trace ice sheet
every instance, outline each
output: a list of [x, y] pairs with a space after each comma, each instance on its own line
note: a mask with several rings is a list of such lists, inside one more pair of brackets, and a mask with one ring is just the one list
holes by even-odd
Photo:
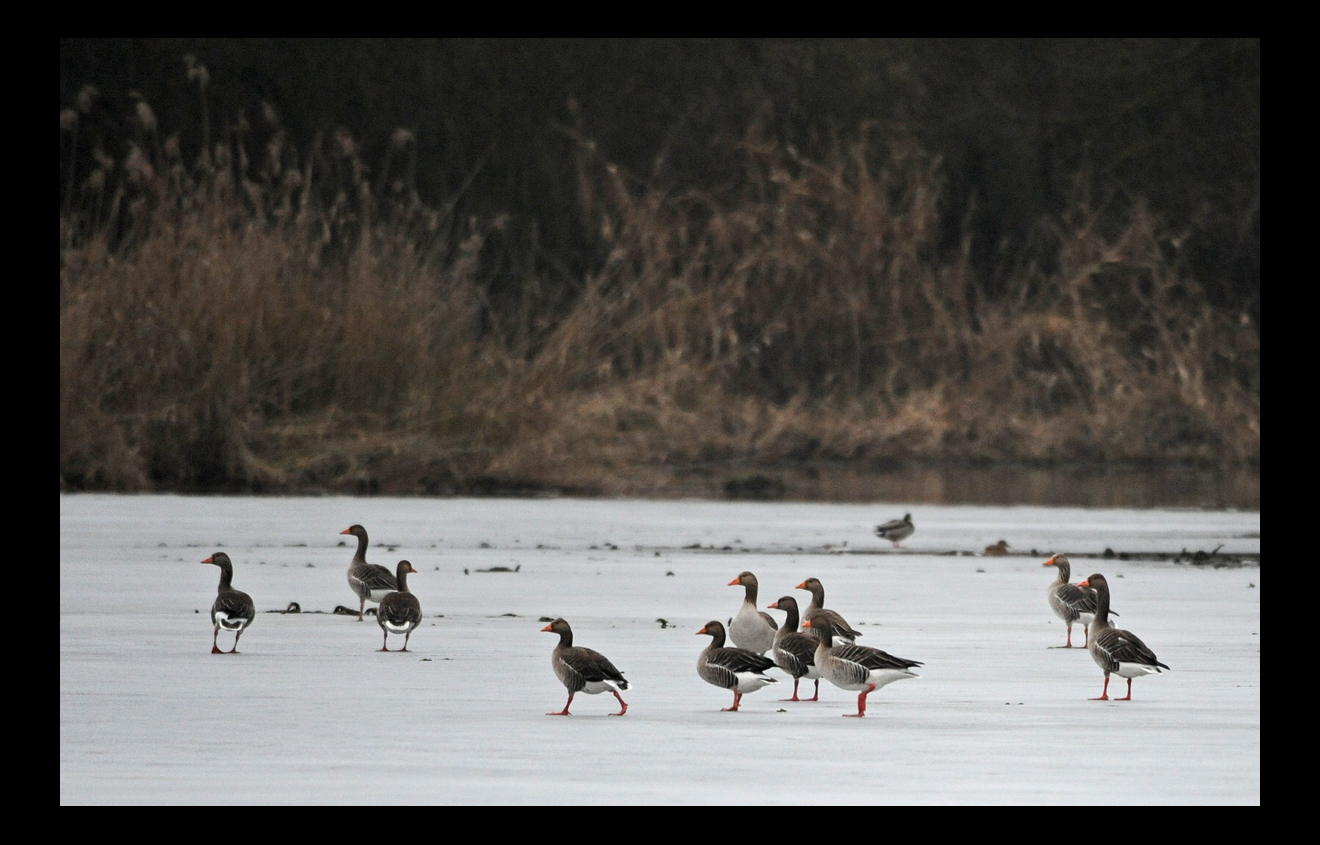
[[[1133, 682], [1135, 702], [1096, 702], [1103, 676], [1084, 649], [1061, 650], [1065, 630], [1046, 605], [1046, 551], [1223, 549], [1259, 553], [1259, 513], [1139, 510], [625, 501], [209, 497], [61, 495], [61, 803], [820, 803], [1260, 803], [1260, 569], [1075, 560], [1074, 581], [1099, 570], [1109, 577], [1120, 626], [1139, 634], [1174, 671]], [[866, 634], [861, 642], [925, 663], [921, 679], [894, 684], [871, 696], [865, 720], [839, 718], [856, 709], [856, 696], [823, 683], [820, 703], [785, 703], [792, 679], [745, 697], [741, 713], [722, 713], [732, 694], [702, 682], [694, 670], [705, 621], [733, 616], [743, 591], [725, 585], [743, 569], [757, 573], [765, 606], [813, 575], [827, 588], [827, 602]], [[380, 654], [379, 626], [336, 615], [259, 613], [237, 656], [211, 656], [209, 612], [219, 572], [199, 561], [221, 549], [235, 560], [235, 582], [265, 612], [298, 601], [306, 612], [356, 604], [344, 577], [353, 550], [338, 533], [356, 521], [371, 531], [370, 560], [390, 567], [406, 557], [420, 572], [409, 579], [427, 617], [406, 654]], [[611, 696], [577, 696], [569, 718], [549, 717], [568, 697], [549, 667], [554, 639], [539, 618], [568, 618], [579, 644], [605, 653], [632, 681], [625, 718]], [[909, 511], [918, 527], [900, 556], [870, 533], [874, 525]], [[1038, 556], [954, 557], [919, 552], [983, 548], [1001, 538]], [[517, 573], [477, 573], [492, 566], [521, 567]]]

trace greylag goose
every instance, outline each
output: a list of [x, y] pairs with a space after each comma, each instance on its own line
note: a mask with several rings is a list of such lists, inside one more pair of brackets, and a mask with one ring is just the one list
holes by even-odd
[[410, 592], [407, 583], [407, 574], [418, 572], [406, 559], [397, 564], [396, 579], [399, 590], [385, 595], [380, 599], [377, 615], [377, 620], [384, 634], [381, 652], [388, 652], [387, 644], [389, 633], [405, 635], [405, 642], [400, 651], [406, 652], [410, 635], [421, 623], [423, 617], [419, 600]]
[[[212, 654], [237, 653], [237, 645], [242, 632], [251, 624], [255, 617], [255, 609], [253, 601], [247, 593], [232, 588], [232, 564], [228, 555], [222, 552], [217, 552], [200, 563], [217, 565], [221, 571], [217, 597], [211, 608], [211, 618], [214, 626]], [[236, 634], [233, 648], [228, 652], [222, 652], [217, 646], [218, 634], [222, 628], [227, 631], [232, 631]]]
[[365, 602], [369, 600], [378, 603], [388, 594], [398, 590], [397, 579], [384, 566], [367, 563], [366, 558], [368, 535], [366, 529], [358, 523], [339, 533], [356, 536], [358, 543], [357, 550], [350, 564], [347, 575], [349, 586], [360, 599], [359, 622], [364, 620]]
[[786, 619], [775, 635], [773, 653], [775, 664], [794, 678], [793, 697], [783, 701], [799, 701], [798, 688], [801, 679], [805, 677], [815, 681], [815, 692], [811, 701], [818, 701], [820, 674], [813, 661], [817, 642], [815, 638], [798, 632], [799, 612], [796, 600], [790, 596], [785, 596], [767, 607], [786, 612]]
[[776, 678], [767, 676], [763, 673], [775, 665], [771, 659], [745, 649], [724, 647], [725, 631], [723, 624], [712, 620], [696, 633], [712, 636], [712, 642], [702, 651], [697, 664], [697, 671], [701, 678], [711, 684], [735, 692], [732, 707], [722, 708], [722, 712], [738, 711], [742, 695], [754, 692], [769, 684], [778, 683]]
[[[814, 619], [818, 616], [823, 616], [831, 622], [836, 637], [851, 642], [862, 636], [861, 632], [854, 630], [841, 615], [832, 610], [824, 608], [824, 587], [817, 578], [812, 577], [797, 585], [796, 589], [809, 591], [812, 595], [812, 599], [803, 615], [803, 621]], [[810, 629], [810, 636], [815, 638], [819, 632], [815, 629]]]
[[757, 609], [758, 581], [753, 573], [745, 571], [730, 582], [728, 586], [742, 585], [745, 590], [745, 599], [730, 624], [728, 633], [735, 646], [761, 655], [772, 648], [778, 626], [773, 617], [766, 613]]
[[890, 540], [896, 549], [900, 547], [900, 541], [910, 536], [914, 533], [915, 528], [909, 512], [901, 519], [896, 519], [877, 526], [874, 533], [881, 538]]
[[1006, 556], [1010, 547], [1006, 541], [1001, 539], [995, 544], [985, 547], [983, 554], [986, 556]]
[[546, 715], [570, 715], [569, 708], [577, 692], [585, 692], [592, 695], [610, 691], [619, 702], [622, 710], [608, 715], [622, 716], [626, 714], [629, 705], [619, 696], [619, 691], [629, 689], [630, 685], [621, 672], [603, 655], [591, 649], [573, 646], [573, 635], [570, 625], [562, 618], [557, 618], [541, 631], [559, 634], [560, 640], [552, 652], [552, 666], [556, 675], [570, 693], [563, 711], [550, 713]]
[[894, 681], [921, 677], [910, 670], [923, 663], [892, 656], [878, 649], [851, 644], [833, 645], [834, 628], [828, 620], [819, 616], [803, 625], [816, 629], [819, 635], [814, 660], [821, 675], [840, 688], [859, 691], [857, 714], [843, 714], [848, 716], [865, 717], [867, 695]]
[[1095, 661], [1105, 673], [1104, 688], [1100, 697], [1090, 700], [1108, 700], [1107, 689], [1111, 673], [1127, 678], [1127, 696], [1114, 700], [1131, 700], [1131, 685], [1134, 678], [1154, 674], [1161, 674], [1170, 667], [1159, 661], [1153, 651], [1131, 632], [1111, 627], [1108, 621], [1110, 594], [1104, 575], [1096, 573], [1078, 585], [1083, 588], [1090, 587], [1096, 591], [1097, 608], [1091, 627], [1095, 628], [1095, 634], [1088, 639], [1088, 650]]
[[1089, 643], [1089, 629], [1096, 612], [1096, 590], [1069, 583], [1070, 573], [1070, 562], [1064, 554], [1055, 554], [1041, 565], [1056, 567], [1058, 574], [1056, 579], [1050, 583], [1047, 589], [1048, 602], [1053, 611], [1067, 625], [1067, 639], [1064, 648], [1071, 648], [1071, 629], [1074, 624], [1082, 624], [1087, 643]]

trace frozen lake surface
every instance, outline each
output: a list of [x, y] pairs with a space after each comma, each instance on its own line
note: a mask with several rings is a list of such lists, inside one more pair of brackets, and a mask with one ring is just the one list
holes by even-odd
[[[1139, 635], [1173, 671], [1133, 682], [1134, 702], [1097, 702], [1104, 676], [1084, 649], [1063, 650], [1064, 628], [1046, 606], [1048, 552], [1223, 550], [1259, 553], [1259, 512], [642, 501], [298, 498], [60, 495], [60, 803], [786, 803], [863, 803], [1260, 803], [1260, 569], [1074, 558], [1073, 582], [1099, 570], [1109, 578], [1118, 625]], [[744, 569], [757, 573], [765, 606], [812, 577], [825, 583], [828, 603], [865, 634], [861, 642], [925, 664], [919, 678], [871, 694], [866, 719], [839, 718], [856, 710], [856, 695], [823, 683], [820, 703], [786, 703], [792, 678], [744, 698], [741, 712], [723, 713], [733, 696], [700, 680], [694, 666], [709, 638], [693, 636], [709, 619], [728, 620], [742, 600], [742, 588], [725, 586]], [[427, 617], [405, 653], [380, 654], [381, 632], [374, 620], [314, 613], [356, 603], [345, 576], [354, 549], [338, 533], [356, 522], [371, 532], [370, 560], [391, 569], [405, 557], [420, 571], [408, 580]], [[568, 696], [549, 666], [555, 639], [538, 619], [561, 616], [573, 624], [576, 644], [602, 651], [629, 677], [628, 714], [616, 719], [614, 697], [577, 695], [569, 718], [548, 717]], [[207, 639], [219, 570], [198, 562], [221, 549], [235, 561], [234, 587], [252, 594], [259, 612], [235, 656], [212, 656]], [[909, 511], [918, 529], [898, 555], [871, 534], [874, 525]], [[1024, 554], [993, 558], [934, 554], [949, 549], [978, 550], [1002, 538]], [[274, 614], [295, 600], [304, 614]], [[492, 567], [520, 568], [517, 573], [477, 573]]]

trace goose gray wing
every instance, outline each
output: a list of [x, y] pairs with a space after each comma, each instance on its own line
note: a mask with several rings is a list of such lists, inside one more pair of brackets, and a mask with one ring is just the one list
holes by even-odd
[[738, 685], [738, 675], [744, 673], [761, 674], [775, 665], [774, 660], [744, 649], [723, 647], [710, 649], [703, 655], [702, 674], [705, 679], [718, 686], [731, 689]]
[[865, 646], [842, 644], [834, 647], [832, 651], [833, 656], [864, 669], [866, 674], [873, 670], [882, 669], [904, 670], [924, 665], [923, 663], [893, 656], [879, 649]]
[[1094, 614], [1097, 609], [1097, 602], [1095, 589], [1084, 588], [1071, 584], [1065, 583], [1056, 585], [1053, 594], [1060, 604], [1067, 609], [1072, 619], [1076, 619], [1079, 614], [1084, 613]]
[[[610, 681], [618, 685], [620, 689], [627, 690], [630, 686], [621, 672], [603, 655], [591, 649], [579, 647], [569, 647], [558, 650], [557, 660], [569, 678], [573, 679], [576, 686], [570, 689], [580, 690], [588, 683]], [[567, 687], [569, 682], [566, 678], [564, 681]]]
[[846, 640], [854, 640], [863, 635], [858, 631], [852, 628], [841, 615], [834, 611], [826, 608], [822, 608], [809, 616], [814, 620], [822, 618], [830, 623], [833, 628], [835, 637]]
[[394, 591], [398, 589], [397, 580], [394, 574], [384, 567], [376, 564], [358, 563], [351, 567], [348, 574], [349, 583], [356, 594], [365, 598], [375, 591]]
[[817, 643], [815, 639], [807, 635], [799, 633], [789, 633], [781, 636], [774, 646], [775, 664], [795, 678], [802, 678], [814, 665], [814, 655]]
[[1106, 672], [1117, 671], [1120, 663], [1132, 663], [1169, 669], [1169, 667], [1159, 661], [1153, 651], [1131, 632], [1110, 627], [1092, 635], [1092, 655], [1098, 653], [1104, 657], [1103, 667]]

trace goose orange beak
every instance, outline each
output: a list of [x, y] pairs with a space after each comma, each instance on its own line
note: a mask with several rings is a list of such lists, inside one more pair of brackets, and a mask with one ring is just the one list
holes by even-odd
[[1082, 587], [1091, 587], [1090, 583], [1089, 578], [1080, 582], [1077, 586]]
[[351, 533], [351, 529], [346, 529], [338, 533], [342, 534], [341, 535], [345, 534], [349, 534]]
[[809, 620], [805, 620], [807, 621], [802, 622], [802, 627], [806, 628], [810, 628], [813, 627], [811, 621]]
[[200, 562], [200, 563], [205, 564], [212, 564], [214, 563], [213, 556], [212, 556]]
[[797, 589], [807, 589], [805, 580], [794, 588]]
[[1042, 566], [1055, 566], [1055, 556], [1051, 556], [1048, 560], [1043, 563]]
[[741, 585], [741, 577], [738, 577], [729, 582], [728, 586]]
[[697, 632], [696, 631], [696, 635], [706, 634], [707, 632], [707, 628], [703, 626], [704, 627]]
[[552, 625], [546, 625], [545, 627], [540, 630], [543, 632], [552, 632]]
[[767, 609], [779, 609], [778, 601], [767, 605]]

